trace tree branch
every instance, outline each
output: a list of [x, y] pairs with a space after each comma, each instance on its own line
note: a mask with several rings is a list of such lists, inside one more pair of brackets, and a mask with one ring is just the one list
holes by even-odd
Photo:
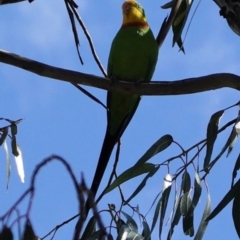
[[94, 87], [106, 90], [124, 92], [140, 95], [178, 95], [195, 93], [218, 89], [226, 87], [235, 89], [240, 91], [240, 77], [236, 75], [228, 73], [221, 73], [208, 75], [195, 78], [191, 78], [175, 81], [153, 81], [149, 83], [145, 83], [141, 82], [135, 83], [123, 81], [117, 81], [92, 75], [74, 71], [55, 67], [48, 65], [14, 54], [1, 50], [0, 51], [0, 62], [15, 66], [36, 74], [58, 80]]

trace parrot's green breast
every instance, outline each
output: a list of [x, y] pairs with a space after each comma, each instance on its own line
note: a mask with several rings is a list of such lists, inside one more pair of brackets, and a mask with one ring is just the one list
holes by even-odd
[[[108, 64], [108, 76], [116, 79], [134, 82], [141, 81], [150, 81], [154, 72], [158, 56], [158, 46], [151, 30], [149, 27], [141, 28], [134, 26], [121, 28], [114, 39], [112, 45], [110, 52]], [[139, 100], [139, 96], [130, 94], [120, 93], [113, 93], [109, 92], [107, 103], [109, 109], [108, 116], [108, 131], [113, 135], [120, 130], [118, 129], [124, 126], [124, 122], [130, 113], [137, 107]]]

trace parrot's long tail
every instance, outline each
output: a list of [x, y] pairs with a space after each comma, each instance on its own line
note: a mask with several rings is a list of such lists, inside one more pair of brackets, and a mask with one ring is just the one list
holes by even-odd
[[89, 211], [91, 208], [95, 197], [99, 187], [106, 168], [112, 152], [115, 145], [118, 139], [116, 136], [112, 136], [107, 130], [106, 133], [102, 147], [100, 155], [92, 184], [90, 189], [92, 194], [92, 196], [87, 200], [86, 205], [85, 212], [85, 216], [87, 216]]

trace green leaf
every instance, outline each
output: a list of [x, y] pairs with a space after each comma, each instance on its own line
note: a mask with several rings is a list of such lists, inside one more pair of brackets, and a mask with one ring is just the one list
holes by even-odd
[[18, 156], [19, 155], [17, 147], [17, 143], [15, 135], [13, 135], [11, 141], [12, 152], [14, 156]]
[[117, 222], [117, 229], [118, 235], [122, 229], [123, 228], [129, 228], [124, 221], [123, 221], [120, 217]]
[[17, 125], [14, 123], [10, 125], [11, 131], [11, 135], [14, 136], [17, 134]]
[[220, 119], [222, 116], [224, 112], [224, 110], [222, 110], [217, 112], [212, 115], [208, 124], [207, 131], [207, 140], [206, 153], [204, 161], [204, 168], [208, 165], [211, 159], [213, 149], [215, 141], [217, 137], [219, 124]]
[[154, 229], [159, 215], [162, 204], [162, 197], [161, 197], [158, 202], [156, 206], [153, 219], [151, 228], [151, 232], [153, 232]]
[[191, 179], [190, 175], [187, 171], [187, 170], [183, 173], [182, 177], [181, 190], [182, 192], [183, 190], [183, 193], [189, 192], [191, 187]]
[[145, 221], [142, 222], [143, 226], [143, 231], [142, 235], [144, 238], [144, 240], [151, 240], [151, 231], [149, 226], [147, 222]]
[[231, 144], [235, 138], [236, 136], [236, 132], [234, 126], [229, 137], [221, 151], [218, 155], [204, 170], [207, 172], [208, 172], [208, 169], [212, 167], [220, 158], [227, 149]]
[[10, 155], [8, 149], [7, 143], [5, 140], [3, 146], [6, 156], [6, 165], [7, 181], [7, 189], [8, 189], [10, 178], [11, 172], [11, 168]]
[[167, 174], [164, 179], [164, 189], [162, 195], [162, 204], [160, 217], [159, 232], [159, 238], [161, 238], [162, 228], [165, 215], [167, 207], [169, 197], [171, 189], [172, 179], [170, 174]]
[[130, 179], [134, 178], [142, 174], [151, 172], [152, 171], [155, 169], [155, 165], [150, 163], [145, 163], [141, 165], [135, 165], [124, 172], [105, 190], [105, 194], [111, 191], [116, 188], [116, 187], [129, 180]]
[[15, 159], [15, 161], [17, 169], [18, 174], [20, 178], [21, 182], [24, 182], [25, 175], [24, 170], [23, 158], [22, 155], [21, 150], [19, 146], [17, 146], [17, 148], [19, 155], [14, 157]]
[[239, 154], [234, 167], [232, 175], [232, 182], [231, 186], [233, 186], [234, 180], [236, 178], [237, 174], [237, 172], [240, 168], [240, 154]]
[[186, 192], [182, 197], [181, 199], [180, 206], [180, 211], [182, 216], [187, 216], [189, 211], [191, 211], [192, 201], [190, 196], [190, 192]]
[[85, 240], [92, 240], [101, 239], [102, 235], [103, 235], [103, 231], [99, 230], [94, 232]]
[[185, 234], [185, 235], [189, 235], [190, 237], [194, 236], [194, 232], [193, 219], [193, 213], [187, 216], [183, 217], [182, 222], [183, 220], [183, 230]]
[[35, 234], [33, 229], [29, 220], [27, 221], [26, 222], [24, 231], [23, 236], [23, 238], [21, 239], [26, 240], [38, 240], [38, 238]]
[[208, 221], [212, 219], [225, 208], [232, 199], [235, 198], [235, 197], [240, 190], [240, 178], [235, 184], [228, 192], [223, 198], [217, 206], [211, 213], [206, 220]]
[[187, 214], [188, 215], [192, 214], [192, 213], [197, 205], [198, 202], [200, 198], [202, 190], [201, 183], [201, 181], [198, 173], [196, 171], [195, 173], [194, 188], [194, 192], [192, 201], [192, 205], [189, 210]]
[[[131, 229], [126, 225], [122, 225], [119, 231], [118, 235], [117, 240], [128, 239], [126, 237], [131, 231]], [[125, 236], [125, 238], [122, 237]]]
[[4, 226], [0, 234], [0, 240], [13, 240], [13, 235], [11, 229], [6, 226]]
[[237, 192], [235, 197], [233, 201], [232, 211], [232, 215], [235, 228], [235, 229], [237, 233], [239, 238], [240, 238], [240, 188]]
[[176, 209], [173, 220], [171, 224], [170, 231], [169, 229], [167, 240], [170, 240], [174, 231], [174, 227], [178, 224], [181, 217], [180, 205], [182, 196], [178, 197], [176, 197], [175, 202], [174, 209]]
[[231, 139], [229, 141], [229, 146], [227, 156], [228, 157], [230, 153], [231, 153], [235, 143], [237, 139], [238, 135], [236, 131], [236, 128], [234, 127], [232, 132]]
[[167, 134], [162, 137], [149, 148], [145, 153], [137, 162], [135, 165], [136, 166], [141, 165], [146, 162], [151, 158], [160, 152], [164, 150], [168, 147], [170, 146], [173, 141], [173, 140], [172, 136]]
[[[136, 232], [132, 231], [131, 230], [128, 234], [127, 238], [125, 239], [127, 240], [144, 240], [144, 237], [140, 235]], [[124, 239], [126, 238], [122, 238]]]
[[134, 232], [138, 232], [138, 227], [136, 223], [132, 217], [126, 213], [122, 211], [121, 212], [125, 217], [127, 220], [126, 224], [132, 229], [130, 230], [136, 231]]
[[160, 166], [160, 165], [158, 166], [148, 173], [136, 189], [133, 193], [124, 203], [124, 205], [128, 204], [130, 201], [131, 200], [143, 189], [146, 184], [147, 180], [151, 177], [159, 170]]
[[206, 219], [209, 215], [211, 211], [211, 200], [209, 192], [208, 191], [208, 196], [206, 205], [205, 206], [205, 207], [199, 227], [196, 234], [194, 238], [194, 240], [201, 240], [207, 227], [208, 223], [208, 221]]
[[109, 233], [108, 236], [108, 238], [106, 239], [110, 240], [114, 240], [114, 239], [111, 233]]
[[84, 240], [91, 236], [96, 230], [96, 219], [93, 215], [89, 220], [85, 229], [82, 235], [81, 240]]
[[0, 147], [2, 145], [6, 138], [8, 134], [8, 127], [5, 127], [1, 129], [2, 133], [0, 139]]
[[174, 1], [171, 1], [167, 3], [160, 7], [163, 9], [166, 9], [174, 7], [173, 6]]
[[178, 10], [175, 18], [172, 25], [173, 33], [173, 47], [176, 42], [180, 45], [180, 50], [184, 49], [183, 48], [182, 41], [179, 39], [181, 39], [181, 35], [185, 25], [190, 9], [193, 1], [182, 0], [180, 6]]

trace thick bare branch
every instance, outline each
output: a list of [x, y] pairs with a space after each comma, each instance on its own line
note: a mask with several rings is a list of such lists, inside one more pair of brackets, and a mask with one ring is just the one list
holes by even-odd
[[221, 73], [208, 75], [195, 78], [190, 78], [181, 80], [173, 81], [153, 81], [150, 83], [133, 83], [121, 81], [109, 81], [109, 79], [87, 74], [82, 73], [65, 69], [55, 67], [48, 65], [1, 50], [0, 51], [0, 62], [15, 66], [42, 76], [47, 77], [58, 80], [95, 87], [107, 90], [122, 91], [140, 95], [177, 95], [188, 94], [213, 90], [226, 87], [235, 89], [240, 91], [240, 77], [236, 75], [228, 73]]

